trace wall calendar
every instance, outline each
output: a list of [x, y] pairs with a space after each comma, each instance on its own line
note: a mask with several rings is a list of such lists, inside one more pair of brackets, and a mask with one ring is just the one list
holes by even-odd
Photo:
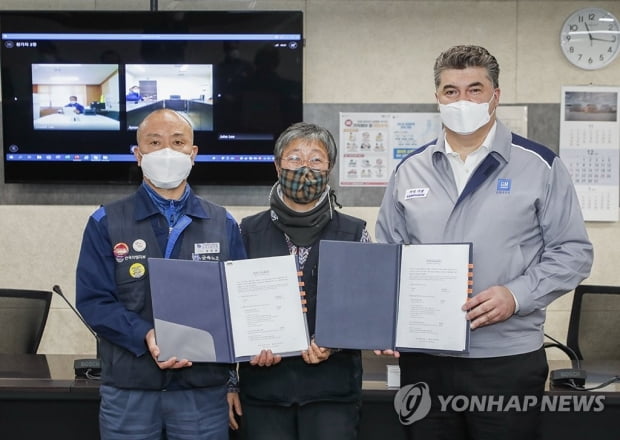
[[562, 90], [560, 135], [560, 156], [567, 167], [575, 186], [585, 221], [618, 221], [620, 182], [619, 176], [620, 158], [620, 122], [618, 118], [618, 106], [620, 98], [620, 87], [583, 86], [564, 86]]

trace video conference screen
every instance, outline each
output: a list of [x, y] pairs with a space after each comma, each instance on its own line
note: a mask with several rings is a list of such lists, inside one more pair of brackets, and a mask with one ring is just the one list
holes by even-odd
[[219, 11], [105, 12], [0, 12], [2, 104], [4, 177], [7, 183], [60, 183], [81, 182], [134, 183], [142, 179], [132, 152], [136, 145], [136, 129], [145, 116], [156, 109], [167, 108], [179, 112], [191, 122], [199, 152], [189, 183], [203, 184], [271, 184], [275, 179], [272, 154], [275, 140], [286, 127], [303, 119], [302, 82], [302, 13], [297, 11], [252, 11], [230, 12]]

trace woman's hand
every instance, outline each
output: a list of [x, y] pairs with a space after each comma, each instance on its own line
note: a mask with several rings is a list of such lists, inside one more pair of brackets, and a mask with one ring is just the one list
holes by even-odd
[[239, 429], [239, 425], [236, 419], [236, 416], [242, 416], [242, 409], [240, 400], [239, 396], [237, 392], [227, 392], [227, 399], [229, 407], [229, 427], [235, 431]]
[[396, 358], [398, 358], [400, 357], [400, 353], [398, 351], [389, 349], [387, 350], [373, 350], [376, 355], [381, 356], [381, 355], [392, 356]]
[[274, 355], [271, 350], [262, 350], [259, 354], [253, 357], [250, 361], [250, 365], [256, 366], [267, 367], [278, 364], [282, 358], [280, 355]]
[[305, 362], [309, 364], [317, 364], [328, 359], [332, 352], [332, 350], [328, 348], [323, 347], [319, 347], [313, 340], [308, 349], [302, 352], [302, 357]]

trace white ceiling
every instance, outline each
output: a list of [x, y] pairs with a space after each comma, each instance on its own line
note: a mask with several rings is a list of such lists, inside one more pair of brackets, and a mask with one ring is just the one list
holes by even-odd
[[105, 79], [116, 73], [118, 69], [118, 65], [114, 64], [34, 64], [32, 68], [33, 84], [74, 84], [97, 85], [103, 83]]

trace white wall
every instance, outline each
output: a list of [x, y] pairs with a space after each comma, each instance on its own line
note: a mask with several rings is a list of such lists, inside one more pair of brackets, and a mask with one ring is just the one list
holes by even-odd
[[[455, 44], [471, 43], [485, 46], [499, 59], [501, 70], [502, 103], [560, 103], [560, 86], [580, 84], [615, 85], [620, 84], [620, 58], [607, 68], [592, 72], [574, 68], [564, 59], [559, 47], [559, 34], [562, 23], [573, 10], [588, 6], [605, 7], [620, 18], [620, 1], [505, 0], [488, 1], [466, 0], [212, 0], [160, 1], [159, 10], [240, 9], [294, 9], [304, 11], [306, 47], [305, 58], [304, 103], [434, 103], [432, 69], [435, 57], [444, 49]], [[0, 281], [3, 286], [48, 289], [54, 284], [60, 284], [69, 298], [74, 301], [75, 266], [83, 228], [94, 206], [5, 206], [0, 206]], [[94, 353], [94, 343], [90, 335], [59, 298], [55, 298], [40, 351], [46, 353]], [[595, 261], [590, 283], [620, 284], [620, 273], [615, 266], [620, 257], [617, 243], [620, 226], [615, 223], [590, 223], [587, 228], [595, 247]], [[0, 9], [149, 10], [150, 0], [3, 0]], [[571, 298], [568, 294], [549, 307], [546, 331], [564, 340]], [[364, 208], [348, 208], [344, 211], [366, 219], [373, 234], [377, 207]], [[237, 219], [264, 208], [229, 206]]]
[[[620, 59], [601, 71], [585, 71], [573, 67], [564, 58], [560, 49], [560, 29], [567, 16], [576, 9], [589, 6], [603, 7], [620, 17], [620, 2], [616, 0], [606, 1], [589, 0], [573, 1], [549, 0], [291, 0], [158, 0], [159, 10], [260, 10], [284, 9], [304, 11], [305, 60], [304, 103], [434, 103], [432, 69], [435, 57], [443, 50], [455, 44], [479, 44], [485, 46], [497, 57], [501, 67], [500, 83], [503, 103], [559, 103], [561, 84], [587, 84], [616, 85], [620, 77]], [[0, 9], [149, 10], [150, 0], [2, 0]]]

